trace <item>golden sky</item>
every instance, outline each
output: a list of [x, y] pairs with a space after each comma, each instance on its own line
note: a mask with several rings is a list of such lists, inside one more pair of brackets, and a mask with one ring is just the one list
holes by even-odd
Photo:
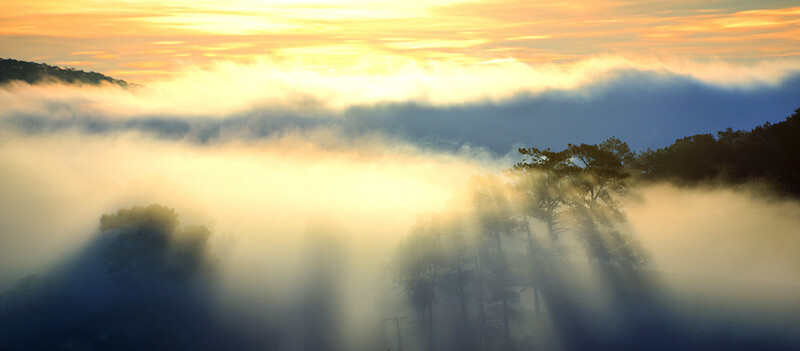
[[171, 75], [190, 66], [201, 66], [217, 61], [248, 62], [262, 60], [323, 70], [372, 72], [413, 63], [443, 62], [468, 65], [509, 60], [530, 64], [577, 61], [597, 54], [619, 54], [629, 56], [668, 56], [702, 60], [710, 58], [736, 62], [800, 56], [800, 5], [794, 1], [644, 1], [638, 0], [553, 2], [533, 0], [465, 1], [450, 0], [406, 1], [381, 0], [375, 1], [332, 0], [320, 1], [258, 1], [174, 0], [170, 1], [32, 0], [1, 0], [0, 5], [0, 57], [30, 60], [97, 71], [128, 80], [143, 81]]

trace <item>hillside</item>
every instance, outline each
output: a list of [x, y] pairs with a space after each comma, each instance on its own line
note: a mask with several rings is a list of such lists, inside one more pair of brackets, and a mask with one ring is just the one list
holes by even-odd
[[84, 84], [97, 85], [105, 83], [115, 84], [124, 87], [130, 85], [123, 80], [115, 79], [96, 72], [88, 72], [71, 68], [65, 68], [39, 63], [0, 58], [0, 85], [16, 80], [34, 84], [46, 82], [58, 81], [71, 84]]

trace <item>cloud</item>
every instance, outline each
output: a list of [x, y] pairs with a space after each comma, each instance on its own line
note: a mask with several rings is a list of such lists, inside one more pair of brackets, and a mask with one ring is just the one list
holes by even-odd
[[[720, 58], [733, 61], [750, 61], [788, 57], [797, 59], [798, 9], [792, 1], [776, 0], [765, 3], [734, 1], [704, 1], [660, 3], [635, 1], [596, 2], [583, 0], [566, 4], [537, 1], [412, 1], [399, 4], [389, 1], [368, 2], [334, 1], [322, 4], [303, 2], [274, 2], [267, 6], [262, 2], [240, 1], [234, 3], [217, 1], [150, 3], [99, 3], [95, 1], [73, 0], [60, 3], [33, 1], [8, 6], [0, 34], [0, 55], [25, 59], [44, 57], [51, 62], [74, 61], [67, 53], [105, 50], [91, 68], [142, 82], [160, 79], [161, 75], [179, 73], [184, 65], [212, 66], [218, 60], [245, 62], [271, 60], [289, 65], [337, 66], [341, 69], [362, 69], [367, 58], [375, 65], [397, 62], [468, 64], [511, 58], [524, 63], [551, 62], [576, 62], [604, 53], [620, 53], [626, 55], [680, 55], [694, 59]], [[137, 62], [167, 62], [166, 67], [155, 72], [121, 65]]]
[[221, 64], [214, 70], [190, 70], [182, 78], [162, 81], [146, 87], [126, 89], [111, 86], [89, 87], [13, 84], [0, 90], [0, 124], [28, 133], [43, 133], [71, 130], [94, 134], [140, 131], [165, 139], [209, 143], [234, 139], [255, 140], [297, 131], [334, 130], [342, 135], [357, 136], [378, 134], [430, 148], [453, 151], [462, 147], [483, 148], [502, 156], [520, 145], [560, 148], [569, 143], [596, 143], [614, 135], [639, 150], [666, 146], [681, 137], [701, 133], [712, 133], [726, 128], [749, 129], [766, 121], [778, 122], [798, 107], [800, 92], [800, 68], [793, 60], [768, 62], [751, 65], [656, 58], [634, 60], [618, 56], [601, 56], [575, 64], [530, 66], [511, 61], [465, 66], [442, 65], [410, 66], [393, 73], [331, 72], [323, 74], [320, 70], [280, 69], [267, 63], [247, 65]]

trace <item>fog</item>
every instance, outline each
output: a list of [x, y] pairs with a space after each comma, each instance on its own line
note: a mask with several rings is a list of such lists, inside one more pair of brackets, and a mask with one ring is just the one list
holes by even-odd
[[[800, 345], [800, 202], [771, 194], [767, 187], [714, 185], [687, 187], [632, 181], [625, 192], [610, 193], [599, 180], [576, 177], [585, 186], [607, 192], [608, 196], [570, 205], [550, 189], [534, 190], [552, 175], [533, 170], [521, 179], [506, 171], [523, 158], [512, 148], [488, 148], [485, 143], [455, 138], [423, 142], [377, 128], [354, 131], [339, 124], [297, 122], [303, 119], [346, 119], [354, 116], [337, 110], [362, 103], [377, 107], [360, 111], [364, 116], [381, 109], [382, 97], [330, 95], [330, 104], [287, 90], [265, 102], [224, 90], [216, 101], [203, 94], [186, 93], [185, 100], [148, 95], [161, 88], [157, 85], [130, 91], [115, 88], [11, 85], [0, 89], [2, 102], [0, 140], [0, 313], [0, 349], [116, 348], [329, 350], [672, 349], [784, 349]], [[164, 235], [163, 258], [119, 269], [114, 264], [152, 255], [125, 251], [139, 227]], [[773, 75], [733, 83], [710, 73], [700, 78], [729, 89], [767, 89], [792, 69], [761, 67]], [[290, 121], [263, 134], [251, 131], [266, 121], [243, 118], [238, 113], [260, 114], [265, 103]], [[214, 138], [199, 138], [198, 123], [221, 120]], [[427, 102], [449, 106], [484, 98], [466, 94], [453, 101], [432, 96]], [[530, 207], [524, 196], [559, 203], [551, 212]], [[169, 121], [186, 121], [188, 133], [171, 133]], [[207, 79], [202, 73], [178, 84], [202, 86]], [[431, 147], [445, 141], [451, 148]]]
[[[443, 210], [450, 195], [473, 174], [498, 170], [499, 161], [470, 154], [443, 154], [430, 152], [383, 138], [344, 139], [332, 132], [302, 133], [251, 143], [232, 142], [210, 146], [158, 140], [136, 133], [89, 135], [69, 132], [43, 136], [22, 136], [5, 133], [0, 144], [2, 202], [0, 240], [0, 280], [6, 289], [28, 274], [50, 275], [84, 256], [101, 236], [98, 230], [99, 215], [138, 205], [161, 204], [177, 209], [182, 224], [206, 224], [212, 229], [211, 252], [219, 258], [217, 302], [234, 311], [256, 304], [277, 309], [289, 319], [299, 312], [293, 309], [321, 279], [329, 282], [316, 290], [332, 289], [342, 296], [335, 301], [351, 307], [331, 324], [374, 317], [375, 291], [383, 285], [376, 283], [395, 245], [421, 213]], [[339, 272], [334, 278], [314, 271], [323, 267]], [[282, 325], [271, 314], [252, 317]]]
[[796, 109], [796, 97], [800, 92], [800, 65], [791, 60], [755, 64], [636, 58], [608, 55], [570, 63], [527, 65], [511, 60], [468, 65], [418, 64], [378, 66], [370, 70], [333, 70], [323, 67], [281, 66], [270, 61], [247, 64], [219, 63], [210, 67], [190, 67], [173, 79], [154, 81], [141, 86], [74, 86], [54, 84], [30, 85], [15, 82], [0, 88], [0, 128], [17, 130], [24, 133], [44, 133], [71, 130], [90, 134], [135, 131], [173, 140], [190, 140], [200, 143], [235, 140], [275, 139], [285, 133], [337, 132], [347, 137], [373, 138], [377, 134], [418, 146], [456, 153], [461, 148], [485, 149], [498, 157], [515, 152], [520, 145], [559, 148], [575, 142], [597, 143], [615, 135], [637, 150], [663, 147], [684, 136], [732, 128], [748, 129], [767, 121], [776, 123]]
[[[182, 224], [207, 224], [212, 231], [210, 250], [219, 260], [212, 304], [222, 318], [246, 319], [242, 331], [259, 324], [280, 336], [270, 340], [287, 349], [307, 349], [322, 342], [330, 349], [369, 348], [380, 342], [397, 348], [392, 324], [377, 325], [399, 313], [404, 318], [405, 348], [424, 348], [424, 338], [416, 334], [413, 314], [390, 271], [396, 248], [418, 221], [465, 206], [461, 197], [472, 176], [499, 172], [508, 161], [479, 155], [436, 152], [381, 138], [350, 140], [334, 133], [288, 134], [280, 138], [247, 143], [234, 141], [209, 145], [161, 140], [135, 133], [96, 135], [67, 132], [35, 136], [4, 133], [0, 147], [2, 199], [0, 261], [2, 284], [7, 288], [28, 274], [51, 275], [80, 257], [102, 235], [98, 230], [99, 215], [138, 205], [161, 204], [176, 209]], [[754, 306], [778, 326], [768, 331], [789, 338], [788, 324], [800, 309], [800, 265], [797, 233], [800, 205], [796, 201], [771, 198], [754, 189], [683, 188], [661, 185], [638, 187], [624, 198], [627, 221], [624, 227], [649, 252], [651, 259], [645, 270], [658, 289], [657, 299], [671, 310], [662, 314], [686, 323], [744, 323], [747, 329], [760, 320], [746, 320]], [[586, 261], [573, 250], [560, 272], [582, 279], [568, 282], [596, 307], [585, 307], [602, 317], [609, 291], [602, 274], [583, 269]], [[582, 348], [572, 344], [563, 345], [558, 332], [541, 334], [546, 327], [541, 324], [535, 334], [549, 347]], [[330, 340], [310, 342], [309, 325], [331, 334]], [[699, 301], [715, 301], [707, 311], [693, 307]], [[475, 227], [475, 218], [463, 220], [466, 227]], [[521, 304], [530, 304], [530, 295], [521, 294]], [[444, 348], [447, 339], [436, 341]]]
[[414, 102], [426, 106], [442, 107], [478, 103], [500, 103], [520, 95], [538, 95], [550, 92], [557, 92], [579, 98], [590, 98], [604, 92], [606, 86], [631, 74], [649, 74], [665, 80], [683, 79], [717, 90], [754, 92], [759, 90], [779, 88], [800, 73], [800, 62], [792, 59], [778, 59], [762, 62], [729, 62], [721, 60], [692, 60], [666, 56], [639, 56], [604, 54], [562, 63], [542, 63], [529, 65], [510, 58], [468, 64], [406, 61], [369, 63], [359, 67], [317, 66], [286, 62], [258, 61], [239, 63], [216, 61], [204, 66], [186, 66], [173, 76], [147, 82], [124, 89], [114, 86], [85, 86], [80, 89], [56, 83], [36, 85], [12, 83], [0, 91], [0, 100], [4, 106], [0, 115], [51, 113], [50, 117], [57, 117], [72, 113], [101, 116], [106, 118], [161, 115], [222, 118], [256, 108], [307, 115], [327, 110], [341, 111], [351, 107]]
[[[234, 142], [211, 146], [198, 146], [190, 143], [156, 140], [134, 133], [92, 136], [71, 133], [43, 136], [16, 136], [5, 133], [1, 149], [4, 202], [3, 241], [12, 241], [2, 247], [5, 270], [13, 264], [15, 252], [23, 256], [18, 260], [50, 260], [91, 237], [100, 214], [139, 204], [162, 203], [178, 209], [185, 221], [212, 224], [217, 232], [233, 233], [239, 240], [251, 240], [242, 249], [298, 236], [315, 220], [328, 221], [347, 230], [354, 242], [367, 242], [371, 245], [387, 245], [402, 235], [418, 214], [441, 209], [452, 191], [474, 174], [496, 170], [498, 162], [472, 158], [465, 155], [427, 153], [408, 145], [394, 145], [377, 139], [343, 140], [330, 133], [320, 132], [306, 135], [287, 135], [277, 139], [248, 144]], [[31, 255], [26, 251], [34, 248], [42, 254]]]
[[800, 260], [796, 257], [800, 246], [797, 231], [800, 226], [800, 202], [767, 196], [762, 189], [743, 188], [733, 189], [720, 188], [684, 189], [667, 186], [654, 186], [640, 190], [639, 198], [629, 199], [626, 208], [628, 213], [630, 229], [638, 234], [645, 246], [653, 252], [652, 267], [666, 272], [747, 281], [791, 285], [800, 286]]

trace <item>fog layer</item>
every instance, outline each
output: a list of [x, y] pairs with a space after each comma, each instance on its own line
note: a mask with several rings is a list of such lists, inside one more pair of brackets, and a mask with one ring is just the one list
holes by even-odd
[[[587, 202], [559, 200], [561, 189], [547, 180], [560, 174], [534, 169], [515, 185], [508, 170], [521, 158], [512, 147], [522, 144], [544, 146], [596, 141], [618, 131], [636, 135], [675, 122], [673, 113], [649, 113], [648, 106], [694, 106], [694, 113], [721, 123], [747, 123], [765, 112], [752, 103], [782, 111], [800, 86], [793, 65], [758, 67], [743, 81], [709, 73], [687, 78], [697, 67], [656, 72], [665, 66], [623, 64], [623, 72], [606, 71], [590, 83], [565, 80], [539, 87], [507, 85], [490, 72], [477, 93], [459, 84], [475, 73], [456, 71], [428, 94], [412, 86], [402, 94], [345, 94], [329, 81], [314, 76], [271, 95], [262, 84], [209, 88], [207, 71], [170, 84], [187, 89], [184, 93], [157, 86], [128, 91], [115, 88], [13, 85], [0, 88], [0, 244], [0, 340], [13, 349], [34, 345], [44, 349], [75, 347], [192, 349], [197, 345], [231, 349], [324, 350], [425, 349], [729, 349], [733, 347], [779, 349], [799, 345], [800, 287], [800, 203], [775, 197], [755, 186], [734, 188], [629, 184], [617, 189], [608, 176], [583, 167], [571, 181], [593, 192]], [[115, 276], [119, 265], [145, 258], [135, 278]], [[167, 274], [200, 271], [208, 265], [214, 269], [186, 282]], [[529, 213], [518, 194], [547, 203]], [[694, 91], [718, 98], [708, 105], [694, 104]], [[156, 238], [149, 251], [135, 247], [149, 235]], [[599, 126], [592, 123], [621, 111], [623, 117]], [[673, 133], [696, 128], [690, 117]], [[295, 74], [270, 83], [294, 83]], [[647, 104], [625, 105], [643, 97], [649, 97]], [[439, 87], [454, 87], [454, 95], [443, 94]], [[649, 92], [647, 82], [664, 84]], [[363, 76], [353, 85], [367, 87]]]
[[573, 63], [528, 66], [511, 60], [477, 65], [412, 65], [371, 72], [351, 71], [333, 72], [313, 67], [280, 67], [268, 62], [238, 65], [224, 63], [203, 69], [189, 68], [181, 77], [132, 88], [82, 86], [9, 84], [0, 90], [0, 126], [35, 133], [74, 129], [93, 134], [133, 130], [163, 138], [210, 142], [221, 140], [273, 138], [285, 132], [335, 129], [347, 135], [382, 133], [415, 144], [453, 151], [462, 146], [483, 147], [500, 156], [520, 145], [560, 148], [571, 142], [597, 143], [613, 135], [623, 139], [636, 149], [663, 147], [684, 136], [730, 128], [747, 130], [768, 120], [775, 123], [796, 109], [796, 97], [800, 92], [800, 65], [790, 59], [757, 64], [600, 56]]

